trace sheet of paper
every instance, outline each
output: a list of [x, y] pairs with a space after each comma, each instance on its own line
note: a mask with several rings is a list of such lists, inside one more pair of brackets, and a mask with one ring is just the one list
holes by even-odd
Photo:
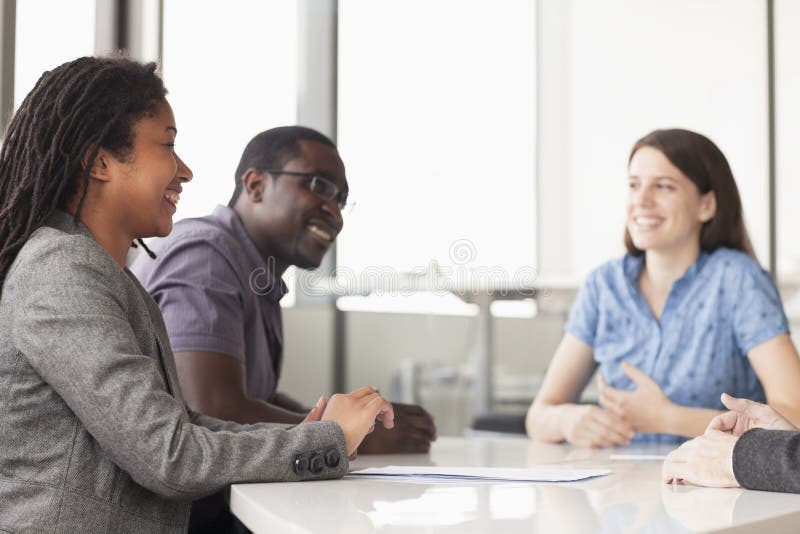
[[609, 474], [611, 471], [607, 469], [571, 469], [546, 467], [512, 468], [467, 467], [409, 466], [388, 466], [377, 468], [369, 468], [351, 471], [348, 476], [353, 477], [380, 478], [403, 478], [432, 479], [512, 481], [519, 482], [562, 482], [575, 481]]
[[640, 461], [662, 461], [666, 459], [666, 455], [650, 454], [611, 454], [609, 457], [610, 460], [617, 460]]

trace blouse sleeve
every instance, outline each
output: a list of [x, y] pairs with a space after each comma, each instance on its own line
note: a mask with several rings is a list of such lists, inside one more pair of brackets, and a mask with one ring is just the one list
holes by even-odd
[[577, 295], [572, 307], [567, 321], [565, 325], [565, 331], [573, 335], [590, 346], [594, 347], [598, 321], [597, 270], [589, 275], [584, 282]]
[[746, 271], [743, 276], [739, 292], [734, 305], [733, 322], [736, 344], [742, 355], [747, 355], [751, 349], [781, 334], [789, 332], [788, 324], [777, 288], [768, 273], [761, 268]]

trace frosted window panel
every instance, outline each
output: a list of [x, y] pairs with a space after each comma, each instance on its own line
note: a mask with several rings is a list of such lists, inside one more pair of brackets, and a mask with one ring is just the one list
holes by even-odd
[[93, 55], [95, 40], [95, 0], [23, 0], [16, 3], [16, 24], [14, 98], [14, 108], [17, 109], [25, 97], [32, 89], [44, 71], [52, 69], [65, 62], [84, 56]]
[[405, 0], [399, 1], [339, 0], [339, 144], [346, 166], [352, 194], [358, 203], [338, 241], [338, 267], [360, 272], [370, 266], [385, 266], [401, 271], [423, 270], [434, 260], [443, 268], [495, 267], [510, 276], [519, 269], [536, 265], [535, 162], [536, 81], [535, 72], [535, 3], [528, 0]]
[[[775, 53], [776, 111], [775, 115], [776, 133], [777, 212], [778, 276], [782, 282], [796, 283], [800, 281], [800, 214], [800, 146], [800, 104], [800, 34], [797, 30], [800, 19], [800, 4], [794, 0], [777, 0], [775, 4], [775, 36], [776, 40]], [[800, 301], [794, 299], [792, 312], [796, 315], [800, 312]]]
[[627, 187], [627, 158], [634, 141], [655, 128], [681, 127], [697, 131], [711, 138], [728, 157], [742, 197], [747, 225], [761, 264], [768, 262], [768, 196], [766, 48], [765, 3], [748, 0], [570, 0], [568, 31], [568, 90], [571, 94], [569, 137], [572, 193], [571, 207], [571, 242], [574, 274], [583, 275], [604, 261], [622, 253]]
[[234, 187], [234, 173], [245, 145], [255, 134], [273, 127], [296, 123], [297, 63], [297, 2], [285, 0], [239, 0], [223, 3], [210, 0], [164, 0], [163, 74], [179, 128], [176, 150], [194, 172], [194, 180], [185, 186], [175, 219], [207, 215], [219, 204], [227, 204]]

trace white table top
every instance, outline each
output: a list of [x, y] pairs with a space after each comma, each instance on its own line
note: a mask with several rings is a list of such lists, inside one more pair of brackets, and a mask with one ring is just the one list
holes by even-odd
[[405, 533], [485, 533], [500, 534], [556, 532], [560, 534], [658, 532], [753, 532], [764, 533], [800, 532], [800, 495], [733, 489], [715, 489], [661, 484], [661, 461], [611, 460], [611, 454], [666, 454], [671, 448], [647, 447], [596, 450], [580, 449], [565, 445], [536, 444], [524, 438], [439, 438], [428, 455], [363, 455], [350, 464], [352, 469], [392, 465], [480, 466], [510, 467], [561, 466], [578, 469], [611, 468], [611, 475], [577, 482], [559, 483], [401, 481], [353, 479], [296, 483], [242, 484], [231, 486], [231, 509], [254, 533], [339, 533], [356, 534], [378, 532]]

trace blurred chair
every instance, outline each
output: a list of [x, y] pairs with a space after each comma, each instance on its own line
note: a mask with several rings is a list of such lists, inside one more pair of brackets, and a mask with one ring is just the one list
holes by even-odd
[[472, 426], [472, 430], [499, 432], [514, 434], [525, 434], [525, 413], [490, 413], [478, 415], [473, 421]]

